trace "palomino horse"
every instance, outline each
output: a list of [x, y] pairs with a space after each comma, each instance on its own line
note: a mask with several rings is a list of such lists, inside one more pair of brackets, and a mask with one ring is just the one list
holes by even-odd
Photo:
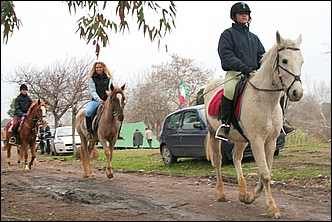
[[[100, 117], [98, 121], [93, 121], [93, 139], [89, 141], [87, 139], [87, 131], [85, 118], [86, 110], [78, 114], [76, 120], [76, 129], [80, 136], [81, 142], [80, 154], [83, 166], [84, 171], [83, 176], [85, 178], [89, 177], [94, 178], [96, 177], [90, 162], [90, 156], [91, 152], [94, 147], [96, 142], [100, 141], [104, 149], [104, 152], [107, 158], [106, 176], [110, 179], [113, 178], [112, 159], [113, 152], [115, 143], [116, 143], [119, 129], [120, 127], [120, 122], [122, 122], [124, 118], [125, 96], [124, 94], [125, 84], [121, 87], [111, 85], [111, 91], [106, 91], [108, 96], [104, 104], [99, 106], [97, 109], [100, 110]], [[95, 130], [94, 123], [98, 124], [98, 128]], [[106, 145], [108, 141], [109, 145]]]
[[[280, 132], [283, 123], [283, 115], [279, 102], [283, 91], [291, 101], [300, 101], [303, 95], [302, 84], [300, 78], [301, 68], [304, 61], [299, 47], [302, 40], [301, 34], [296, 40], [285, 39], [281, 37], [278, 31], [276, 33], [276, 44], [262, 57], [262, 66], [248, 81], [243, 91], [238, 120], [239, 125], [243, 132], [243, 136], [234, 128], [233, 121], [229, 135], [229, 141], [234, 143], [234, 147], [232, 155], [234, 165], [236, 169], [239, 189], [238, 199], [245, 204], [253, 203], [260, 195], [264, 187], [266, 195], [266, 203], [268, 207], [268, 216], [280, 218], [281, 214], [272, 196], [270, 187], [272, 167], [277, 138]], [[208, 127], [208, 132], [206, 140], [206, 152], [207, 158], [216, 169], [218, 195], [217, 199], [222, 202], [227, 201], [221, 174], [221, 162], [222, 158], [221, 154], [222, 144], [220, 140], [215, 138], [216, 130], [219, 126], [222, 123], [208, 113], [208, 107], [215, 94], [222, 90], [223, 78], [218, 78], [209, 83], [204, 90], [205, 111]], [[252, 192], [248, 192], [246, 186], [246, 182], [243, 175], [241, 163], [243, 156], [243, 152], [249, 140], [252, 150], [259, 172], [259, 181]]]
[[[46, 125], [46, 113], [48, 101], [44, 102], [38, 100], [31, 105], [27, 113], [27, 115], [23, 122], [22, 121], [19, 125], [16, 142], [17, 148], [20, 155], [20, 158], [17, 163], [21, 162], [23, 170], [26, 171], [30, 170], [36, 157], [36, 139], [38, 131], [38, 125], [41, 124]], [[7, 166], [8, 170], [11, 170], [10, 158], [11, 156], [11, 144], [8, 143], [12, 134], [11, 132], [12, 122], [10, 122], [5, 126], [6, 132], [6, 141], [2, 151], [7, 151]], [[31, 159], [28, 165], [28, 152], [29, 146], [31, 151]], [[24, 159], [24, 163], [20, 161]]]

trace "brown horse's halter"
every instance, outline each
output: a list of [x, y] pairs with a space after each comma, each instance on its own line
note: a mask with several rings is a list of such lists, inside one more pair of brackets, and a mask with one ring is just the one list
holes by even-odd
[[[110, 110], [113, 116], [116, 117], [123, 113], [124, 108], [123, 110], [123, 108], [114, 108], [114, 105], [111, 104], [111, 106]], [[113, 96], [116, 95], [117, 93], [121, 93], [122, 92], [112, 92], [110, 96], [110, 102], [114, 101], [113, 100]], [[104, 104], [100, 104], [104, 107], [103, 108], [104, 110], [105, 106]], [[112, 94], [114, 93], [114, 95]], [[117, 111], [119, 112], [116, 112]]]
[[[300, 76], [302, 74], [296, 75], [295, 75], [291, 72], [283, 67], [279, 64], [279, 52], [284, 50], [287, 49], [293, 50], [296, 51], [300, 50], [299, 48], [291, 47], [283, 47], [279, 49], [278, 48], [277, 63], [276, 69], [278, 72], [278, 76], [283, 87], [285, 86], [284, 82], [280, 73], [280, 69], [279, 68], [283, 69], [285, 71], [289, 74], [293, 76], [294, 78], [293, 82], [291, 84], [287, 89], [287, 96], [291, 87], [296, 81], [300, 81], [301, 83]], [[253, 85], [249, 79], [248, 82], [252, 85], [254, 89], [261, 91], [283, 91], [283, 88], [277, 89], [265, 89], [259, 88]], [[275, 85], [274, 79], [272, 82], [272, 85]]]
[[[41, 115], [43, 116], [38, 116], [34, 118], [32, 118], [27, 116], [25, 120], [24, 118], [24, 123], [27, 127], [29, 130], [33, 130], [33, 129], [37, 128], [38, 124], [36, 123], [40, 122], [41, 119], [45, 117], [47, 116], [45, 116]], [[26, 120], [29, 119], [33, 121], [34, 122], [34, 126], [32, 127], [30, 127], [28, 123], [27, 124]], [[38, 106], [40, 107], [37, 107], [37, 111], [35, 112], [38, 112], [38, 108], [39, 110], [42, 106]]]

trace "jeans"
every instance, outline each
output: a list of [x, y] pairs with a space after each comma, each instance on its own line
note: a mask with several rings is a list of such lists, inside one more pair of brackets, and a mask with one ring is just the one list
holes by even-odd
[[87, 117], [91, 117], [94, 110], [100, 105], [98, 101], [92, 100], [88, 106], [86, 110], [86, 115]]

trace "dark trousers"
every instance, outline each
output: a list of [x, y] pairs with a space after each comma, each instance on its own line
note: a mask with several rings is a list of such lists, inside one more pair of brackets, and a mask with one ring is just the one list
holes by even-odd
[[40, 141], [39, 145], [41, 152], [41, 154], [45, 154], [44, 153], [45, 142], [44, 141]]
[[152, 139], [147, 139], [147, 141], [149, 145], [150, 148], [152, 148]]
[[46, 147], [45, 152], [48, 154], [50, 154], [50, 140], [46, 140]]

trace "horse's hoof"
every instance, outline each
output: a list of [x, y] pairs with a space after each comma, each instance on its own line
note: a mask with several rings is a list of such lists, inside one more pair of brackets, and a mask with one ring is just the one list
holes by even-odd
[[270, 217], [274, 217], [275, 219], [279, 219], [281, 218], [281, 214], [278, 208], [276, 207], [272, 208], [271, 207], [268, 211], [268, 216]]
[[95, 174], [91, 174], [90, 177], [92, 179], [96, 179], [96, 175]]
[[107, 176], [108, 179], [113, 179], [113, 174], [110, 174], [108, 175]]
[[218, 198], [217, 201], [220, 202], [227, 202], [227, 199], [224, 197], [220, 198]]
[[243, 195], [239, 194], [238, 198], [240, 202], [242, 202], [246, 204], [250, 204], [254, 202], [254, 200], [255, 200], [252, 192], [249, 192], [245, 195]]
[[225, 194], [218, 196], [217, 201], [220, 202], [227, 202], [227, 199]]
[[88, 178], [90, 177], [86, 174], [83, 174], [83, 178]]

